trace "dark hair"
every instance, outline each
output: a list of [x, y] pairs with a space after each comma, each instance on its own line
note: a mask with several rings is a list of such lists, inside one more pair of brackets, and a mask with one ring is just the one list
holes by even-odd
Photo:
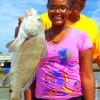
[[[72, 5], [72, 0], [67, 0], [69, 5], [69, 9], [71, 9]], [[50, 0], [48, 0], [47, 5], [48, 7], [49, 3]]]

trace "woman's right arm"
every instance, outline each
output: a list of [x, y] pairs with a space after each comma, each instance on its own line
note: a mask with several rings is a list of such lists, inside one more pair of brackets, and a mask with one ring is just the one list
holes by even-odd
[[85, 50], [81, 52], [80, 53], [80, 72], [82, 85], [83, 91], [84, 100], [95, 100], [95, 80], [93, 71], [92, 66], [92, 49], [88, 49], [86, 50]]

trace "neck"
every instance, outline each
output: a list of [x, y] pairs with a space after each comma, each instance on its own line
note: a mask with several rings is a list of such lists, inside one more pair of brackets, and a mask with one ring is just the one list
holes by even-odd
[[57, 26], [53, 25], [51, 29], [51, 32], [52, 30], [53, 34], [57, 34], [58, 32], [58, 34], [64, 30], [65, 30], [67, 26], [65, 25], [61, 25]]
[[55, 43], [53, 42], [58, 43], [60, 42], [60, 41], [64, 39], [67, 33], [67, 31], [70, 29], [65, 25], [63, 26], [54, 26], [48, 30], [46, 32], [46, 39], [52, 43]]

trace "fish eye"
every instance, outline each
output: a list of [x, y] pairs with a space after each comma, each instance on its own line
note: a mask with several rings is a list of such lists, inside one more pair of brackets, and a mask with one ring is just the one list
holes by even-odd
[[37, 20], [41, 20], [39, 17]]
[[41, 19], [39, 18], [36, 20], [41, 21]]

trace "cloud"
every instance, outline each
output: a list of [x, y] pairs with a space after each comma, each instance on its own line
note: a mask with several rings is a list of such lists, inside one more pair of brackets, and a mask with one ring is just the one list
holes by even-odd
[[18, 21], [18, 17], [24, 15], [26, 10], [32, 8], [38, 9], [36, 10], [40, 13], [43, 13], [41, 12], [46, 11], [46, 6], [47, 0], [38, 0], [40, 1], [36, 0], [1, 0], [0, 3], [0, 51], [7, 52], [7, 49], [5, 47], [6, 43], [12, 39], [14, 38], [15, 27], [17, 26]]
[[99, 31], [100, 29], [100, 5], [99, 7], [100, 3], [100, 0], [95, 0], [97, 1], [92, 0], [88, 0], [85, 8], [83, 12], [88, 16], [92, 18], [92, 19], [96, 21], [99, 27]]
[[[18, 21], [18, 17], [24, 15], [27, 8], [28, 9], [33, 8], [38, 9], [36, 10], [40, 13], [42, 13], [47, 10], [46, 6], [47, 2], [47, 0], [0, 0], [0, 51], [7, 52], [7, 49], [5, 47], [6, 43], [12, 39], [14, 38], [14, 34], [15, 28], [17, 25]], [[83, 13], [92, 18], [99, 24], [99, 28], [100, 26], [100, 9], [99, 4], [100, 6], [100, 0], [87, 0], [87, 3], [85, 8], [83, 12]]]
[[92, 18], [98, 23], [99, 27], [100, 30], [100, 9], [99, 4], [100, 6], [100, 2], [99, 0], [97, 7], [97, 8], [93, 13], [93, 15], [91, 11], [91, 17]]

